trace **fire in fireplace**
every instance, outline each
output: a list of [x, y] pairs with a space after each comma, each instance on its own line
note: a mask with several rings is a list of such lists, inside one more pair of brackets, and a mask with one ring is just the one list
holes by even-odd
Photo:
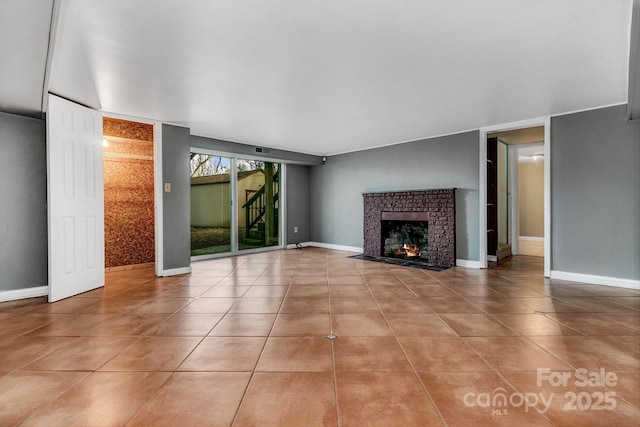
[[419, 247], [416, 245], [406, 244], [405, 242], [402, 247], [395, 252], [396, 256], [402, 258], [421, 257], [422, 252], [421, 252]]
[[383, 220], [381, 226], [381, 242], [382, 252], [381, 256], [393, 258], [398, 258], [428, 263], [428, 221]]

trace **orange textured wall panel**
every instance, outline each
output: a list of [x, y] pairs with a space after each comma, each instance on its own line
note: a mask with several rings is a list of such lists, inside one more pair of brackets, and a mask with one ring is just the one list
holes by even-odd
[[108, 137], [109, 146], [104, 148], [104, 182], [105, 204], [105, 267], [114, 267], [155, 262], [154, 219], [154, 177], [153, 142], [117, 137]]

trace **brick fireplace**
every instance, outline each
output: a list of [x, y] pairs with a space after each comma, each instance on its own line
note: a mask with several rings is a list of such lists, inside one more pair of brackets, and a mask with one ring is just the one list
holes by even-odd
[[[397, 243], [387, 236], [383, 236], [383, 229], [389, 229], [389, 221], [396, 221], [423, 226], [425, 235], [420, 241], [425, 247], [421, 248], [422, 258], [415, 258], [427, 265], [439, 267], [455, 267], [456, 254], [455, 241], [455, 189], [438, 189], [395, 192], [371, 193], [363, 193], [364, 209], [364, 236], [363, 255], [376, 258], [389, 256], [390, 247]], [[395, 231], [395, 235], [400, 235], [400, 226]]]

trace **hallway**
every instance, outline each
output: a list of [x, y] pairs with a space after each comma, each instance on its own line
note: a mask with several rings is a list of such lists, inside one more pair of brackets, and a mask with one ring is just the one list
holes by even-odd
[[[543, 279], [541, 257], [514, 257], [489, 270], [454, 268], [439, 272], [351, 259], [352, 253], [314, 248], [270, 252], [192, 263], [193, 274], [156, 279], [151, 268], [108, 273], [105, 287], [52, 304], [41, 298], [0, 304], [0, 426], [188, 426], [351, 426], [602, 425], [633, 426], [640, 417], [640, 291]], [[604, 386], [579, 382], [581, 372], [593, 375], [606, 371]], [[568, 381], [558, 384], [563, 372]]]

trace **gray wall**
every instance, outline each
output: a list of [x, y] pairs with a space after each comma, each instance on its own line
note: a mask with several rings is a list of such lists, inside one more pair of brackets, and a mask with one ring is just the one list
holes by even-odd
[[456, 195], [456, 242], [458, 259], [479, 261], [479, 216], [478, 212], [479, 196], [479, 131], [464, 133], [329, 157], [325, 165], [311, 167], [310, 185], [311, 205], [310, 220], [312, 225], [311, 241], [358, 247], [363, 246], [363, 203], [362, 194], [367, 192], [396, 191], [417, 189], [458, 188]]
[[552, 248], [552, 270], [636, 280], [640, 279], [640, 176], [640, 121], [626, 121], [626, 105], [602, 109], [552, 118], [551, 127]]
[[45, 121], [0, 113], [0, 291], [46, 286], [48, 282], [47, 271], [47, 240], [46, 181], [46, 130]]
[[[286, 163], [295, 163], [308, 165], [321, 164], [321, 157], [317, 156], [293, 152], [284, 150], [272, 149], [265, 149], [261, 152], [256, 152], [256, 146], [250, 145], [191, 135], [191, 147], [241, 155], [244, 155], [251, 158], [258, 157], [283, 161]], [[266, 150], [268, 150], [268, 153], [264, 152]]]
[[190, 267], [190, 179], [189, 168], [190, 138], [189, 129], [170, 125], [162, 124], [162, 153], [163, 183], [171, 182], [171, 193], [163, 192], [163, 230], [164, 234], [163, 243], [163, 266], [164, 270]]
[[[297, 165], [286, 165], [286, 192], [287, 202], [286, 206], [287, 212], [287, 244], [300, 243], [310, 241], [310, 197], [309, 193], [310, 175], [310, 167]], [[298, 233], [294, 233], [294, 227], [298, 226]]]

